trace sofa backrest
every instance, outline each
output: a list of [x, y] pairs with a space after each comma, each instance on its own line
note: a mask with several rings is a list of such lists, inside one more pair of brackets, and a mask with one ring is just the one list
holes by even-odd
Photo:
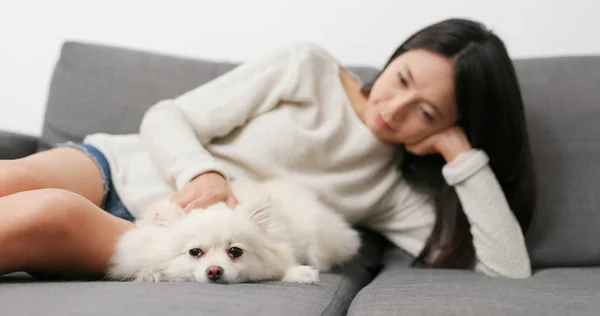
[[516, 61], [515, 65], [522, 89], [525, 104], [534, 162], [537, 174], [538, 203], [527, 240], [533, 262], [538, 267], [591, 265], [600, 266], [600, 186], [600, 56], [573, 57], [542, 58]]
[[[590, 265], [600, 265], [600, 243], [596, 233], [600, 228], [600, 125], [595, 123], [600, 120], [600, 56], [515, 60], [515, 65], [524, 97], [535, 164], [537, 172], [538, 201], [531, 227], [526, 237], [533, 263], [535, 267]], [[52, 78], [40, 146], [40, 150], [66, 140], [79, 141], [87, 134], [99, 132], [118, 133], [136, 133], [144, 111], [159, 100], [177, 96], [226, 72], [234, 67], [236, 63], [184, 58], [122, 48], [68, 41], [63, 46]], [[374, 77], [377, 70], [367, 67], [350, 67], [365, 81]]]
[[[65, 42], [62, 47], [59, 59], [55, 67], [51, 82], [40, 145], [39, 149], [46, 149], [55, 144], [69, 140], [78, 141], [88, 134], [100, 132], [117, 133], [137, 133], [144, 112], [151, 106], [162, 99], [175, 97], [208, 81], [232, 69], [238, 63], [184, 58], [117, 47], [77, 42]], [[377, 74], [374, 69], [367, 67], [350, 67], [364, 80], [372, 78]]]

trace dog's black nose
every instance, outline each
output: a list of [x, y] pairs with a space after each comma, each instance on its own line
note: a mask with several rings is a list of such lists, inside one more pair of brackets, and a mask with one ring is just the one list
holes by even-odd
[[216, 281], [220, 279], [223, 273], [223, 268], [219, 266], [209, 266], [206, 270], [206, 274], [209, 279], [213, 281]]

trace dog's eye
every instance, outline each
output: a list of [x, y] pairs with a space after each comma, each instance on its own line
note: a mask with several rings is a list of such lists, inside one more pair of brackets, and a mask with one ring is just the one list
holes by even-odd
[[201, 249], [199, 248], [193, 248], [189, 250], [189, 255], [193, 257], [199, 257], [203, 255], [203, 253]]
[[243, 252], [244, 251], [240, 248], [236, 247], [231, 247], [228, 252], [228, 255], [232, 258], [237, 258], [241, 256], [242, 256]]

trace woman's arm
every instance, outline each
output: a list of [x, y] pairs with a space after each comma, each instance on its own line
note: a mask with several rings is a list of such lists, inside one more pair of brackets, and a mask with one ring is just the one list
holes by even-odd
[[212, 139], [226, 135], [237, 127], [241, 126], [252, 117], [274, 108], [280, 100], [290, 94], [298, 75], [297, 71], [300, 47], [296, 45], [287, 47], [274, 53], [248, 61], [227, 73], [176, 98], [158, 102], [146, 112], [141, 123], [140, 132], [142, 140], [154, 162], [169, 181], [179, 190], [187, 183], [198, 175], [210, 171], [226, 174], [205, 147]]
[[[489, 158], [484, 151], [472, 149], [463, 132], [458, 128], [453, 128], [416, 144], [407, 145], [407, 149], [416, 154], [440, 153], [448, 163], [443, 167], [442, 172], [447, 183], [455, 189], [465, 214], [470, 224], [476, 258], [475, 270], [491, 276], [500, 276], [514, 278], [522, 278], [531, 276], [530, 258], [526, 246], [523, 233], [517, 220], [510, 208], [500, 184], [488, 163]], [[435, 205], [431, 198], [424, 196], [412, 189], [402, 181], [383, 204], [383, 212], [373, 218], [370, 226], [379, 231], [399, 246], [416, 255], [420, 252], [430, 234], [435, 222]]]
[[531, 276], [531, 268], [529, 255], [526, 247], [524, 235], [516, 218], [511, 210], [501, 187], [488, 163], [489, 158], [483, 151], [473, 150], [464, 153], [452, 162], [443, 168], [443, 174], [448, 184], [454, 187], [462, 205], [465, 214], [471, 226], [471, 231], [477, 260], [475, 269], [489, 275], [516, 278], [522, 278]]

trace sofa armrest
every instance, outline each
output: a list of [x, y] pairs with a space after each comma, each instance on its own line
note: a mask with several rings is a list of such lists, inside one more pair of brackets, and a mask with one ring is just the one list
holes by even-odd
[[36, 152], [38, 141], [38, 137], [13, 132], [5, 131], [0, 130], [0, 159], [15, 159], [27, 156]]

